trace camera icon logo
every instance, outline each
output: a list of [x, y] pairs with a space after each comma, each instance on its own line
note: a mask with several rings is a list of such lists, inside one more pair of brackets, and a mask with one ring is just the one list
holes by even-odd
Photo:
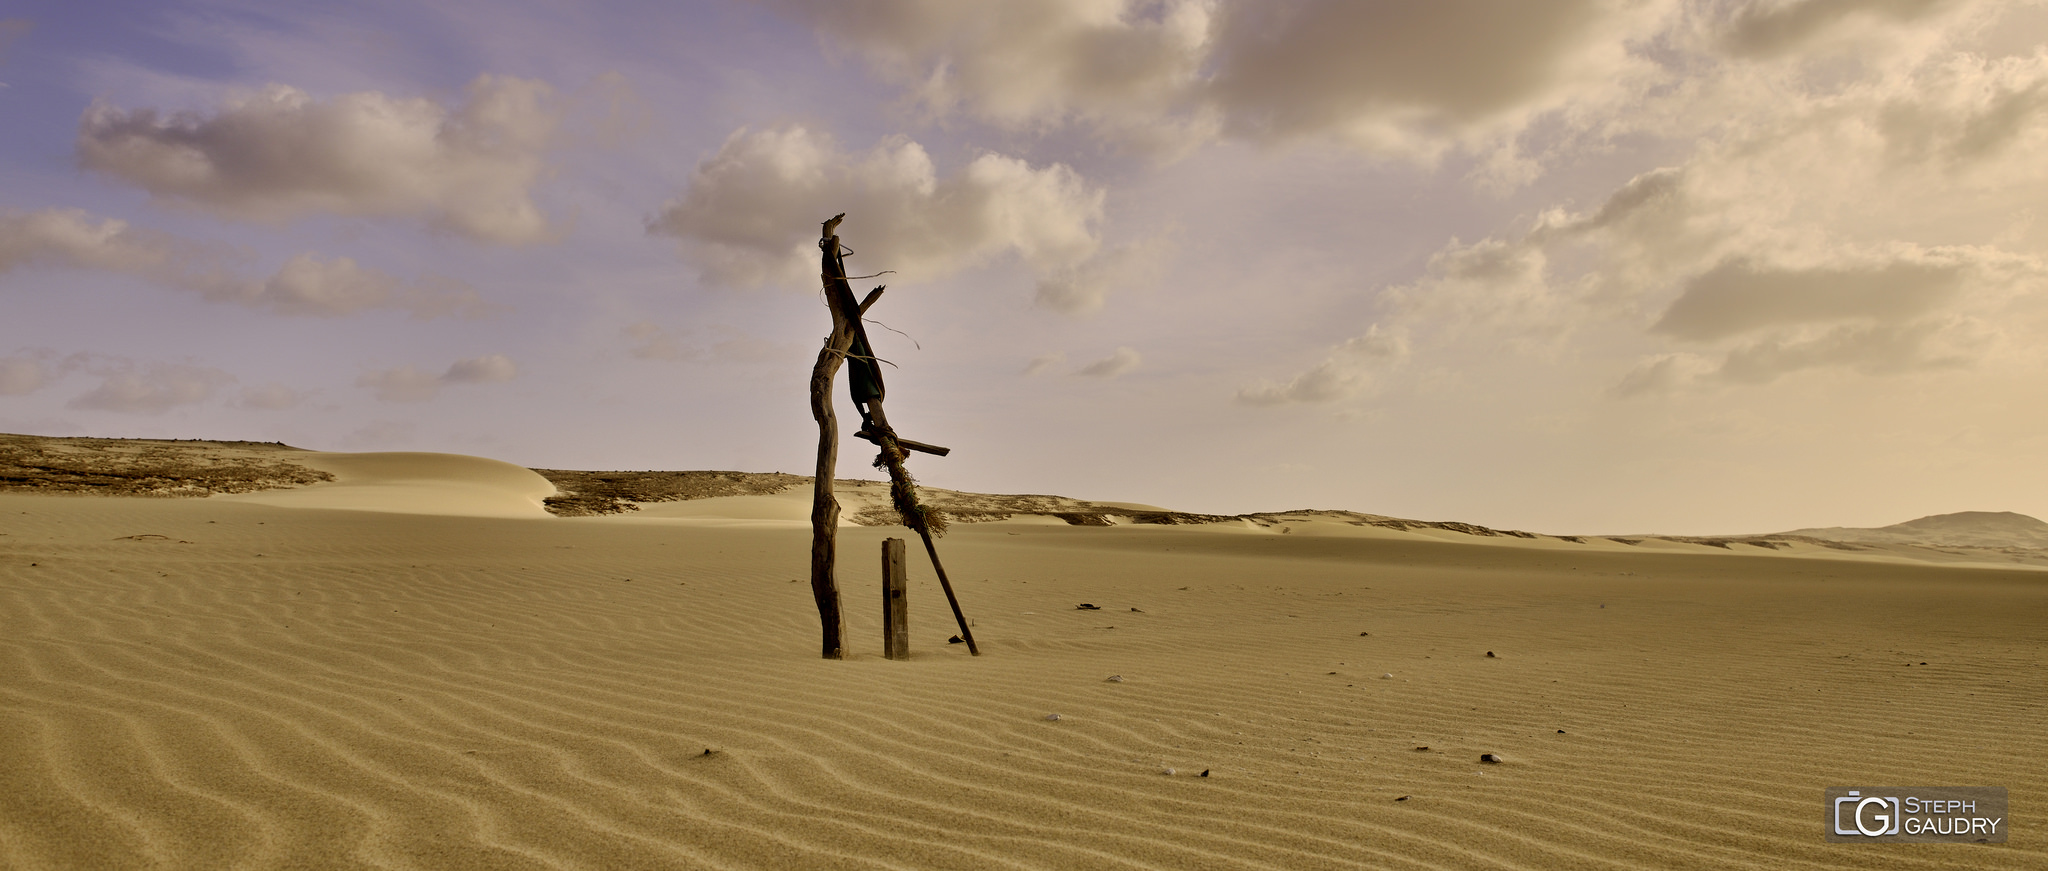
[[[1849, 791], [1847, 795], [1834, 799], [1834, 833], [1838, 835], [1877, 837], [1900, 834], [1902, 830], [1902, 803], [1899, 797], [1861, 796], [1858, 791]], [[1845, 828], [1843, 824], [1845, 805], [1847, 806], [1849, 827]]]

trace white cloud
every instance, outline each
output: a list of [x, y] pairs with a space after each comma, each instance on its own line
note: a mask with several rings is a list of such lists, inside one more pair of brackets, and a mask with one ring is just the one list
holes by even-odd
[[1356, 367], [1332, 357], [1282, 384], [1267, 383], [1241, 389], [1236, 396], [1240, 403], [1257, 406], [1270, 406], [1294, 403], [1322, 403], [1348, 398], [1357, 394], [1369, 383], [1369, 375]]
[[1949, 300], [1956, 293], [1962, 272], [1956, 263], [1899, 260], [1853, 267], [1790, 268], [1760, 264], [1737, 256], [1689, 279], [1681, 292], [1651, 329], [1690, 341], [1723, 339], [1778, 325], [1824, 323], [1865, 319], [1894, 324], [1931, 311]]
[[1625, 399], [1671, 392], [1682, 385], [1693, 381], [1710, 369], [1694, 355], [1665, 353], [1643, 360], [1608, 391], [1613, 398]]
[[1372, 383], [1374, 373], [1401, 362], [1409, 353], [1407, 341], [1402, 335], [1382, 332], [1376, 323], [1365, 334], [1349, 339], [1333, 348], [1323, 361], [1283, 383], [1268, 382], [1241, 389], [1236, 395], [1237, 402], [1255, 406], [1273, 406], [1296, 403], [1327, 403], [1356, 396]]
[[517, 375], [517, 366], [505, 355], [489, 355], [459, 360], [452, 364], [442, 377], [450, 383], [495, 383], [509, 381]]
[[67, 403], [73, 408], [140, 414], [162, 414], [177, 406], [205, 402], [221, 387], [234, 381], [234, 377], [219, 369], [186, 364], [158, 364], [139, 372], [127, 366], [101, 373], [103, 380], [99, 386]]
[[283, 410], [297, 407], [308, 398], [308, 394], [279, 383], [274, 382], [257, 387], [244, 388], [234, 403], [236, 407], [255, 410]]
[[840, 231], [857, 258], [856, 272], [890, 270], [925, 281], [1012, 252], [1045, 275], [1075, 268], [1096, 252], [1104, 193], [1060, 163], [1035, 169], [1021, 160], [989, 152], [942, 179], [922, 147], [904, 138], [889, 138], [864, 153], [845, 152], [829, 137], [797, 124], [759, 131], [739, 130], [730, 136], [717, 154], [700, 164], [686, 192], [668, 204], [649, 226], [650, 232], [674, 236], [712, 280], [744, 287], [776, 282], [807, 289], [817, 284], [817, 231], [824, 220], [842, 212], [848, 216]]
[[1224, 134], [1264, 140], [1329, 137], [1381, 153], [1430, 158], [1453, 146], [1505, 145], [1541, 115], [1609, 106], [1661, 80], [1661, 72], [1634, 49], [1677, 18], [1678, 4], [1669, 0], [1439, 0], [1429, 3], [1364, 3], [1339, 0], [1055, 0], [985, 4], [922, 0], [781, 0], [771, 3], [810, 23], [828, 45], [848, 50], [931, 112], [962, 111], [1002, 127], [1027, 128], [1079, 122], [1112, 141], [1151, 152], [1177, 153]]
[[1895, 25], [1910, 22], [1970, 4], [1965, 0], [1747, 0], [1730, 18], [1723, 38], [1724, 44], [1731, 53], [1741, 57], [1772, 58], [1785, 56], [1819, 39], [1862, 25]]
[[455, 361], [441, 374], [433, 374], [409, 365], [365, 373], [356, 380], [357, 386], [373, 389], [380, 400], [398, 402], [422, 401], [436, 397], [444, 386], [456, 384], [505, 382], [517, 376], [517, 367], [511, 359], [502, 355], [489, 355]]
[[48, 349], [28, 349], [0, 359], [0, 395], [23, 395], [47, 388], [72, 372], [85, 367], [91, 362], [91, 355], [84, 353], [61, 355]]
[[0, 213], [0, 273], [36, 264], [119, 272], [199, 294], [210, 301], [232, 303], [283, 315], [336, 316], [383, 308], [405, 310], [422, 319], [446, 315], [480, 317], [497, 309], [483, 301], [474, 287], [458, 280], [433, 276], [411, 283], [340, 257], [323, 260], [311, 251], [294, 256], [270, 277], [259, 280], [242, 277], [231, 267], [235, 259], [226, 249], [130, 225], [125, 220], [95, 217], [79, 209], [47, 209], [29, 213]]
[[1203, 0], [1128, 3], [1121, 0], [1029, 0], [1001, 3], [963, 3], [950, 0], [780, 0], [772, 3], [813, 24], [827, 43], [859, 53], [882, 78], [901, 86], [929, 112], [962, 110], [1001, 126], [1024, 129], [1076, 118], [1148, 147], [1171, 150], [1207, 136], [1214, 124], [1196, 103], [1201, 67], [1211, 48], [1215, 3]]
[[[1826, 6], [1850, 22], [1814, 24], [1800, 39], [1864, 30], [1910, 19], [1916, 51], [1858, 57], [1855, 65], [1794, 52], [1761, 64], [1707, 53], [1690, 58], [1702, 67], [1691, 86], [1649, 106], [1648, 117], [1711, 119], [1711, 125], [1670, 127], [1664, 133], [1702, 136], [1694, 150], [1674, 165], [1641, 173], [1589, 208], [1560, 205], [1523, 220], [1521, 231], [1442, 246], [1417, 280], [1379, 291], [1377, 321], [1416, 342], [1418, 352], [1563, 360], [1601, 354], [1614, 366], [1613, 397], [1645, 396], [1688, 386], [1759, 386], [1796, 373], [1885, 376], [1985, 365], [2036, 365], [2036, 337], [2048, 324], [2048, 300], [2035, 292], [2048, 277], [2048, 233], [2033, 223], [2034, 208], [2048, 195], [2048, 165], [2034, 157], [2048, 147], [2048, 53], [1987, 59], [1958, 48], [1980, 23], [1970, 4], [1885, 7], [1847, 3]], [[1365, 369], [1335, 353], [1289, 381], [1249, 387], [1238, 398], [1256, 404], [1342, 399], [1362, 391]]]
[[0, 359], [0, 395], [22, 395], [31, 393], [47, 385], [54, 378], [54, 374], [46, 362], [33, 356], [16, 355]]
[[1041, 278], [1038, 283], [1034, 301], [1037, 306], [1069, 315], [1081, 316], [1095, 313], [1103, 308], [1110, 294], [1116, 289], [1150, 281], [1158, 276], [1173, 246], [1163, 238], [1154, 238], [1105, 250], [1072, 267]]
[[1105, 378], [1114, 378], [1130, 372], [1139, 366], [1142, 358], [1138, 352], [1128, 347], [1119, 347], [1109, 356], [1082, 366], [1073, 373], [1079, 376]]
[[1051, 370], [1065, 361], [1065, 355], [1061, 352], [1053, 352], [1038, 356], [1029, 361], [1023, 370], [1023, 374], [1027, 376], [1037, 375]]
[[154, 197], [240, 220], [283, 221], [311, 214], [423, 218], [432, 226], [483, 241], [511, 244], [545, 241], [556, 235], [530, 194], [545, 172], [544, 155], [561, 117], [546, 83], [484, 74], [468, 85], [465, 103], [451, 108], [425, 98], [400, 98], [373, 91], [347, 94], [323, 101], [283, 84], [231, 99], [212, 116], [182, 111], [163, 118], [155, 109], [125, 110], [97, 103], [81, 119], [77, 148], [81, 166], [149, 191]]
[[232, 301], [280, 314], [297, 315], [344, 315], [375, 308], [394, 308], [408, 311], [421, 320], [444, 315], [480, 317], [499, 309], [483, 302], [475, 288], [459, 280], [434, 275], [409, 285], [395, 277], [360, 265], [346, 256], [323, 261], [308, 252], [293, 257], [259, 286], [251, 286]]
[[1668, 3], [1578, 0], [1532, 3], [1521, 0], [1444, 0], [1422, 4], [1311, 2], [1244, 2], [1232, 4], [1223, 24], [1210, 94], [1229, 119], [1228, 129], [1257, 138], [1329, 136], [1378, 151], [1429, 156], [1452, 144], [1515, 136], [1541, 114], [1579, 105], [1606, 105], [1628, 96], [1659, 77], [1654, 66], [1630, 51], [1630, 43], [1652, 35], [1675, 7]]
[[[1567, 158], [1644, 131], [1679, 142], [1724, 135], [1721, 122], [1772, 109], [1773, 94], [1825, 93], [1845, 81], [1897, 82], [1898, 64], [1949, 54], [1956, 38], [1993, 26], [2001, 12], [2022, 5], [1981, 0], [1553, 0], [1441, 0], [1429, 3], [1349, 2], [1345, 0], [1035, 0], [1002, 4], [911, 0], [769, 0], [933, 114], [963, 113], [1001, 127], [1038, 130], [1072, 123], [1110, 142], [1155, 153], [1179, 154], [1225, 137], [1267, 142], [1313, 140], [1345, 143], [1366, 153], [1430, 162], [1456, 152], [1478, 159], [1470, 177], [1489, 186], [1513, 187]], [[2017, 94], [2004, 116], [1988, 116], [1985, 133], [1997, 140], [1999, 118], [2017, 118], [2039, 94]]]
[[1949, 325], [1932, 320], [1901, 324], [1844, 324], [1803, 335], [1774, 334], [1730, 349], [1714, 375], [1731, 382], [1760, 385], [1797, 371], [1819, 368], [1845, 368], [1871, 375], [1895, 374], [1909, 371], [1964, 366], [1971, 362], [1973, 355], [1959, 348], [1946, 354], [1939, 344]]
[[220, 249], [180, 240], [165, 234], [129, 226], [124, 220], [104, 219], [94, 223], [91, 215], [80, 209], [48, 209], [30, 213], [8, 212], [0, 215], [0, 273], [37, 262], [146, 275], [156, 274], [182, 286], [204, 290], [224, 283], [210, 267], [225, 257]]

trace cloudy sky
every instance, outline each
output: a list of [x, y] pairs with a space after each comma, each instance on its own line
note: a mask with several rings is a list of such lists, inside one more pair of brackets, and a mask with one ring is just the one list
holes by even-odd
[[2048, 510], [2048, 3], [2019, 0], [1039, 0], [849, 0], [353, 3], [26, 0], [0, 26], [0, 432], [277, 440], [312, 449], [470, 452], [543, 468], [809, 470], [815, 441], [804, 385], [829, 319], [816, 291], [818, 222], [838, 212], [859, 273], [893, 271], [869, 332], [888, 368], [891, 419], [905, 436], [956, 449], [912, 464], [935, 487], [1135, 501], [1220, 513], [1322, 506], [1556, 532], [1745, 532], [1813, 525], [1878, 525], [1958, 510]]

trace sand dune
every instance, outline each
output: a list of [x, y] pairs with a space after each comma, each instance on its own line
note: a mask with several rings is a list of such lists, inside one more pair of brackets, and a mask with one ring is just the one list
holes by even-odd
[[0, 495], [0, 868], [818, 868], [2048, 868], [2048, 844], [2023, 815], [2009, 844], [1899, 847], [1824, 844], [1821, 789], [1846, 783], [2005, 785], [2016, 811], [2048, 802], [2040, 739], [2048, 706], [2048, 575], [2029, 569], [1962, 568], [1811, 547], [1806, 553], [1681, 542], [1537, 539], [1352, 524], [1313, 513], [1259, 523], [1071, 525], [1034, 514], [959, 526], [940, 543], [986, 656], [967, 657], [926, 565], [912, 567], [912, 659], [881, 660], [875, 553], [893, 527], [842, 528], [841, 569], [856, 656], [839, 662], [816, 659], [817, 621], [804, 578], [809, 534], [775, 502], [716, 500], [653, 504], [623, 516], [559, 518], [530, 510], [548, 491], [500, 464], [445, 455], [298, 457], [336, 476], [281, 501]]
[[530, 469], [492, 459], [441, 453], [337, 453], [305, 452], [292, 456], [291, 462], [331, 474], [334, 480], [300, 487], [223, 495], [215, 499], [288, 507], [354, 510], [458, 516], [546, 518], [543, 500], [557, 492], [552, 484]]
[[1878, 544], [1899, 544], [1932, 547], [2018, 548], [2048, 548], [2048, 524], [2038, 519], [2013, 512], [1962, 512], [1924, 517], [1880, 528], [1855, 528], [1833, 527], [1796, 530], [1787, 535], [1802, 535], [1839, 541]]

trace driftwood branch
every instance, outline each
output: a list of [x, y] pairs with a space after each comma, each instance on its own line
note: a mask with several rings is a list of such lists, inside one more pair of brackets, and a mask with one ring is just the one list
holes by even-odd
[[834, 380], [854, 341], [858, 312], [847, 312], [839, 300], [852, 295], [843, 278], [831, 278], [845, 275], [836, 230], [844, 214], [825, 221], [819, 243], [832, 329], [815, 363], [809, 387], [811, 411], [820, 431], [811, 519], [813, 528], [810, 580], [821, 622], [822, 656], [828, 659], [845, 658], [845, 624], [836, 577], [836, 530], [841, 510], [833, 491], [839, 434], [831, 393]]

